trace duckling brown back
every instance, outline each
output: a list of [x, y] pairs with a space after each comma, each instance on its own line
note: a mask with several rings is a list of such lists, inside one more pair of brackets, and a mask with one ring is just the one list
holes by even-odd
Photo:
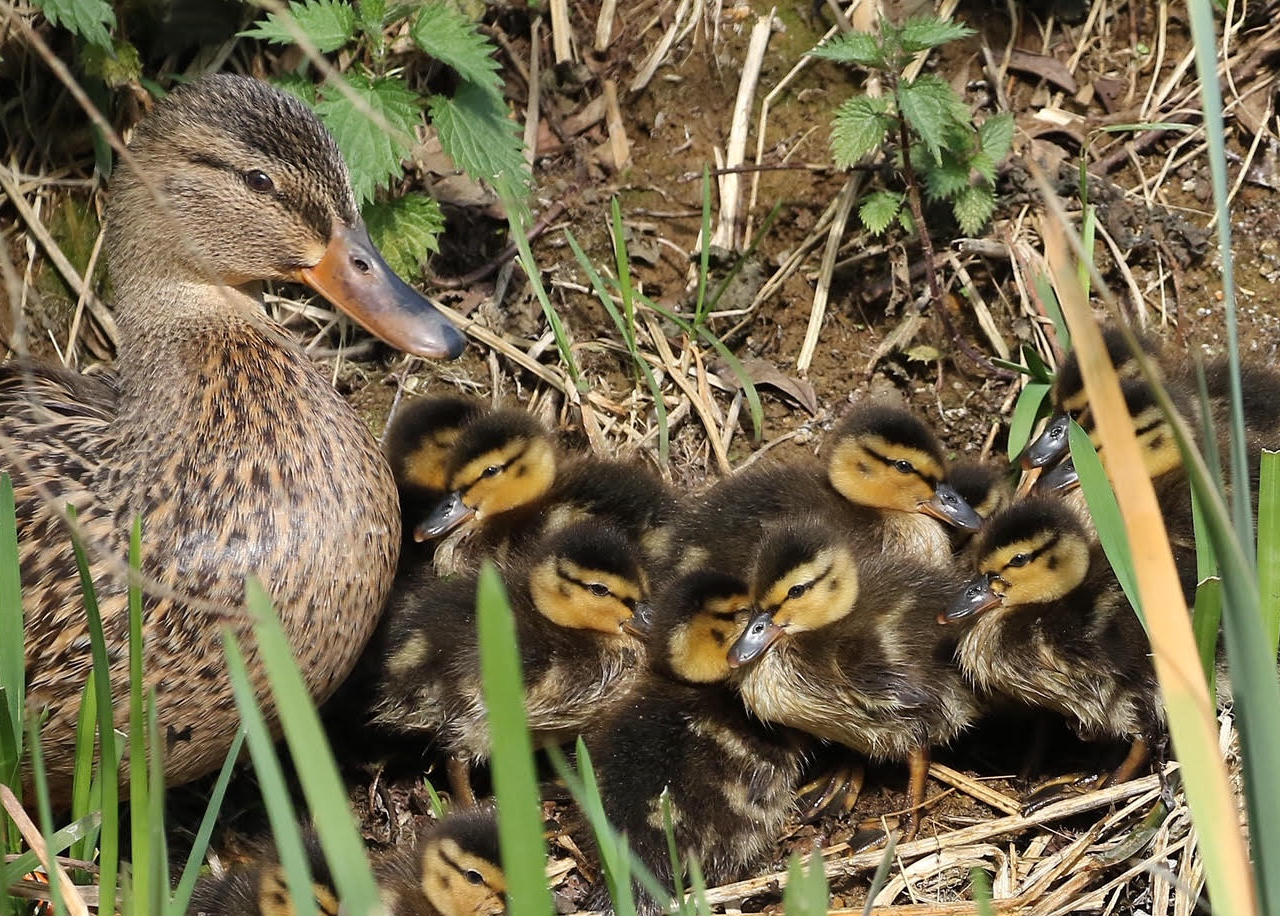
[[[676, 886], [663, 825], [662, 796], [667, 791], [680, 855], [696, 858], [710, 884], [733, 881], [771, 849], [793, 807], [793, 797], [802, 761], [801, 736], [787, 730], [766, 726], [749, 714], [730, 683], [727, 650], [746, 622], [747, 586], [734, 576], [701, 569], [676, 579], [657, 599], [649, 644], [653, 670], [626, 700], [584, 735], [609, 823], [627, 835], [630, 850], [669, 892]], [[637, 885], [636, 892], [642, 913], [660, 913], [667, 901], [653, 899]], [[609, 909], [607, 890], [600, 885], [587, 905], [594, 909]]]
[[391, 851], [374, 862], [374, 869], [382, 894], [383, 902], [391, 916], [499, 916], [506, 912], [506, 880], [501, 864], [496, 817], [492, 809], [482, 808], [468, 812], [452, 812], [405, 847]]

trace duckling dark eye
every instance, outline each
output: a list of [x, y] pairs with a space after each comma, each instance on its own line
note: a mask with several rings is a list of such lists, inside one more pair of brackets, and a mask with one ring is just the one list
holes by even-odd
[[909, 474], [914, 472], [914, 467], [910, 461], [904, 459], [900, 459], [893, 462], [893, 467], [900, 472], [904, 474]]
[[249, 188], [256, 193], [270, 193], [274, 188], [274, 183], [270, 176], [263, 171], [258, 169], [249, 170], [245, 175], [245, 181]]
[[484, 880], [482, 875], [478, 870], [470, 869], [465, 872], [466, 880], [473, 885], [478, 885], [482, 884]]
[[605, 597], [609, 595], [610, 591], [608, 587], [601, 583], [590, 583], [587, 587], [591, 594], [597, 597]]
[[1013, 567], [1022, 567], [1027, 565], [1032, 559], [1031, 555], [1026, 553], [1021, 553], [1016, 555], [1008, 561], [1008, 566]]
[[486, 478], [496, 476], [501, 471], [501, 467], [496, 465], [487, 467], [480, 476]]
[[792, 586], [788, 591], [787, 595], [788, 599], [796, 599], [804, 595], [808, 588], [808, 584], [798, 584]]

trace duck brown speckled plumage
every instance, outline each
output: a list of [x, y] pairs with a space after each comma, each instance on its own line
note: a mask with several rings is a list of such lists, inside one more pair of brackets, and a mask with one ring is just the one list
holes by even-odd
[[225, 671], [219, 627], [229, 624], [241, 639], [252, 671], [257, 663], [247, 621], [233, 610], [243, 603], [245, 576], [257, 575], [273, 598], [313, 696], [325, 698], [347, 674], [376, 622], [396, 566], [400, 519], [392, 477], [364, 423], [261, 306], [262, 280], [303, 280], [391, 342], [423, 356], [458, 355], [465, 342], [428, 302], [396, 278], [367, 238], [337, 145], [308, 108], [296, 99], [249, 78], [219, 74], [176, 89], [135, 129], [131, 154], [163, 202], [123, 164], [113, 177], [105, 243], [114, 285], [120, 345], [115, 372], [90, 375], [14, 362], [0, 366], [0, 467], [14, 477], [24, 598], [28, 703], [49, 713], [41, 735], [55, 802], [70, 788], [76, 712], [90, 665], [89, 643], [71, 541], [60, 512], [68, 503], [76, 508], [102, 610], [115, 696], [127, 691], [125, 559], [132, 520], [143, 518], [143, 572], [149, 580], [143, 618], [147, 685], [155, 690], [169, 785], [197, 777], [222, 761], [239, 720]]

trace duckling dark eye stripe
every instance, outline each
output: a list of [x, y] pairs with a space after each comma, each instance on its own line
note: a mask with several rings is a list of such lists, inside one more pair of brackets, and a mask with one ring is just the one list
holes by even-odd
[[[913, 467], [913, 474], [927, 484], [932, 487], [936, 488], [938, 482], [937, 479], [924, 473], [920, 469]], [[886, 466], [892, 466], [896, 460], [875, 451], [874, 449], [864, 446], [866, 451]]]
[[[1040, 547], [1032, 551], [1027, 554], [1029, 556], [1028, 565], [1053, 547], [1059, 542], [1060, 536], [1056, 533]], [[1010, 564], [1006, 563], [1004, 569], [1010, 568]]]
[[464, 873], [468, 870], [464, 863], [457, 860], [442, 846], [437, 848], [441, 857], [460, 874]]

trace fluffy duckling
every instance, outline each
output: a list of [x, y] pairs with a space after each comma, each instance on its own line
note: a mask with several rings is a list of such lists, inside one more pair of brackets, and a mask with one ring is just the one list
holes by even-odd
[[[727, 651], [744, 628], [750, 611], [746, 584], [734, 576], [701, 569], [677, 579], [656, 601], [649, 648], [653, 671], [624, 702], [583, 736], [596, 773], [605, 812], [612, 824], [627, 835], [629, 848], [669, 892], [676, 887], [661, 813], [663, 792], [668, 793], [677, 845], [683, 857], [697, 859], [708, 882], [714, 885], [737, 879], [771, 849], [791, 812], [802, 761], [801, 736], [789, 730], [769, 727], [749, 714], [731, 684]], [[670, 900], [654, 900], [637, 886], [642, 913], [661, 913]], [[601, 887], [587, 907], [608, 909], [607, 893]]]
[[752, 557], [766, 527], [779, 518], [818, 512], [848, 535], [860, 552], [895, 551], [947, 563], [953, 550], [946, 526], [975, 530], [982, 520], [948, 483], [945, 456], [938, 440], [923, 422], [905, 410], [879, 405], [859, 406], [833, 429], [825, 445], [826, 467], [775, 464], [752, 469], [727, 477], [702, 494], [677, 524], [673, 553], [682, 571], [704, 566], [730, 571], [740, 570]]
[[[948, 475], [948, 482], [956, 492], [975, 512], [983, 522], [1012, 501], [1014, 492], [1008, 466], [978, 459], [965, 459], [951, 464]], [[958, 551], [971, 541], [974, 531], [966, 528], [952, 528], [949, 532], [954, 553]]]
[[[544, 745], [570, 740], [632, 687], [639, 675], [644, 657], [642, 635], [647, 622], [646, 581], [633, 545], [619, 529], [597, 520], [577, 522], [542, 539], [529, 555], [514, 562], [504, 578], [515, 619], [524, 679], [526, 711], [535, 742]], [[372, 651], [375, 667], [375, 721], [401, 731], [433, 733], [451, 756], [447, 771], [456, 796], [466, 804], [474, 803], [469, 776], [471, 763], [487, 759], [489, 740], [481, 683], [476, 621], [477, 575], [437, 579], [420, 568], [410, 568], [395, 586]]]
[[[490, 809], [450, 814], [408, 846], [390, 851], [373, 863], [387, 916], [500, 916], [506, 911], [505, 878], [500, 862], [496, 817]], [[286, 876], [273, 847], [246, 863], [218, 876], [206, 876], [196, 883], [187, 916], [294, 916], [296, 910]], [[338, 916], [342, 911], [332, 876], [314, 831], [303, 831], [315, 905], [321, 916]]]
[[[911, 765], [909, 794], [913, 815], [923, 803], [931, 746], [947, 744], [976, 719], [980, 705], [952, 659], [956, 638], [935, 623], [962, 582], [948, 568], [893, 554], [855, 555], [848, 539], [837, 529], [819, 520], [796, 520], [771, 530], [760, 544], [752, 574], [753, 617], [729, 653], [729, 665], [741, 668], [738, 685], [749, 709], [764, 721], [788, 726], [830, 742], [842, 744], [872, 759], [906, 761]], [[912, 835], [919, 819], [911, 817]]]
[[422, 834], [411, 847], [392, 851], [373, 864], [388, 916], [500, 916], [506, 912], [506, 879], [501, 863], [496, 816], [492, 809], [484, 808], [471, 811], [453, 812]]
[[975, 551], [977, 575], [956, 597], [939, 620], [944, 623], [963, 622], [956, 655], [963, 672], [978, 687], [1063, 714], [1085, 739], [1122, 739], [1131, 743], [1130, 755], [1108, 781], [1128, 780], [1145, 761], [1150, 743], [1164, 733], [1164, 718], [1146, 637], [1100, 549], [1093, 543], [1073, 511], [1054, 499], [1041, 496], [1023, 500], [993, 518], [978, 536]]
[[478, 399], [464, 395], [446, 394], [414, 398], [401, 407], [386, 432], [383, 442], [383, 449], [401, 495], [406, 520], [412, 518], [414, 522], [435, 507], [448, 489], [447, 468], [450, 455], [464, 428], [487, 411], [486, 405]]
[[484, 549], [517, 546], [540, 534], [584, 518], [600, 518], [618, 526], [642, 548], [648, 557], [659, 555], [674, 502], [662, 479], [638, 463], [584, 456], [565, 461], [559, 456], [549, 431], [530, 413], [516, 409], [496, 410], [468, 424], [454, 445], [446, 467], [447, 495], [415, 528], [415, 537], [421, 540], [441, 537], [466, 523], [476, 527]]

